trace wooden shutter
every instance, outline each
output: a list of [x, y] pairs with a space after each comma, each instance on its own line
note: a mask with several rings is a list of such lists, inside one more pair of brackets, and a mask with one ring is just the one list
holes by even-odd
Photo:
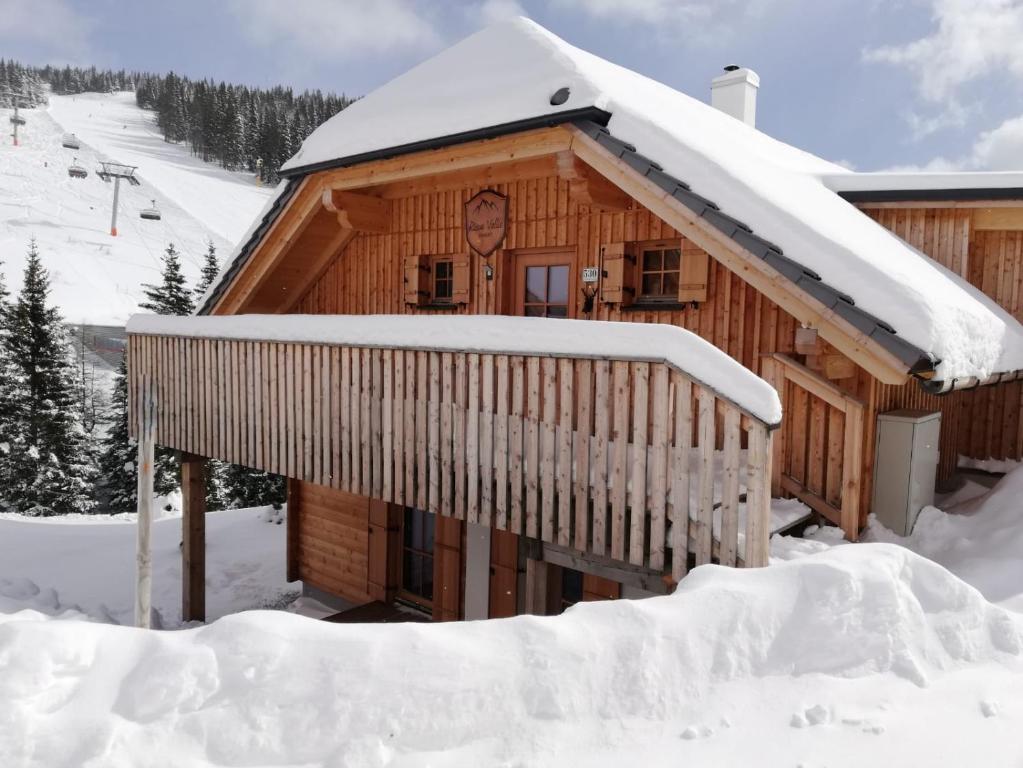
[[392, 600], [398, 588], [400, 548], [400, 508], [382, 501], [370, 500], [369, 505], [368, 583], [367, 592], [372, 599], [386, 601]]
[[433, 608], [433, 620], [438, 621], [455, 621], [461, 619], [461, 576], [464, 569], [462, 558], [462, 521], [457, 519], [436, 514], [435, 521]]
[[406, 256], [404, 260], [404, 291], [405, 303], [411, 305], [420, 305], [426, 303], [430, 295], [429, 279], [430, 275], [427, 260], [421, 255]]
[[600, 292], [601, 296], [601, 301], [626, 306], [631, 305], [635, 297], [635, 290], [634, 286], [635, 272], [634, 258], [626, 243], [620, 242], [601, 245], [601, 266], [602, 272]]
[[452, 259], [452, 275], [453, 279], [452, 288], [452, 303], [459, 304], [470, 304], [470, 257], [468, 253], [461, 255], [455, 255]]
[[678, 300], [682, 303], [695, 302], [706, 302], [708, 291], [709, 257], [705, 251], [697, 247], [686, 239], [683, 243], [681, 259]]

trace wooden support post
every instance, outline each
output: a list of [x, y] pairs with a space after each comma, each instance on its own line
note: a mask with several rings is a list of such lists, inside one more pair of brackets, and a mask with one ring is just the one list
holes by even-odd
[[539, 559], [530, 558], [526, 559], [526, 584], [524, 613], [538, 615], [547, 615], [547, 584], [548, 568], [547, 563]]
[[770, 544], [770, 524], [771, 502], [770, 483], [772, 455], [771, 451], [772, 433], [759, 423], [753, 423], [748, 434], [747, 500], [746, 542], [744, 563], [746, 567], [762, 567], [768, 564]]
[[148, 629], [151, 625], [151, 602], [152, 580], [151, 535], [154, 476], [154, 449], [156, 414], [155, 396], [151, 376], [139, 376], [139, 395], [137, 401], [139, 405], [137, 514], [137, 539], [135, 621], [137, 627]]
[[[301, 519], [301, 512], [299, 498], [300, 481], [288, 477], [286, 494], [287, 506], [286, 559], [286, 580], [291, 583], [301, 579], [299, 560], [299, 543]], [[347, 396], [342, 392], [342, 397]]]
[[182, 621], [205, 621], [205, 515], [206, 511], [204, 458], [193, 454], [182, 452], [180, 457], [182, 497]]

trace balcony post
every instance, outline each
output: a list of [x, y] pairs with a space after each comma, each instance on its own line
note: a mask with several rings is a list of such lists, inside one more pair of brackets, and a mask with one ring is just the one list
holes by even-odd
[[205, 516], [206, 512], [204, 458], [193, 454], [182, 452], [180, 456], [182, 496], [182, 621], [205, 621]]

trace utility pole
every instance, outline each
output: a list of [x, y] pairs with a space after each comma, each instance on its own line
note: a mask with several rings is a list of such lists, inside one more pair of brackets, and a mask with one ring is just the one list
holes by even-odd
[[121, 179], [125, 179], [130, 185], [137, 186], [142, 182], [134, 175], [137, 167], [111, 162], [101, 162], [101, 168], [96, 174], [106, 182], [114, 181], [114, 191], [110, 235], [117, 237], [117, 219], [119, 196], [119, 187]]
[[19, 126], [24, 125], [26, 121], [19, 114], [19, 100], [25, 98], [25, 95], [12, 91], [2, 91], [0, 95], [11, 99], [14, 112], [10, 120], [13, 127], [12, 136], [14, 146], [19, 146], [18, 131]]

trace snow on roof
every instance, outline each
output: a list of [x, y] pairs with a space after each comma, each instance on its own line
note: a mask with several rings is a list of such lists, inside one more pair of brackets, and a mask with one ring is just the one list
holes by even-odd
[[[1023, 368], [1023, 327], [992, 300], [870, 219], [830, 189], [825, 181], [854, 175], [836, 165], [774, 139], [674, 89], [575, 48], [528, 19], [517, 18], [488, 27], [398, 77], [336, 115], [311, 134], [284, 168], [294, 170], [466, 132], [573, 110], [596, 108], [611, 114], [608, 128], [613, 136], [633, 143], [638, 151], [753, 228], [757, 234], [782, 247], [788, 257], [820, 274], [823, 282], [850, 295], [860, 308], [890, 324], [900, 337], [939, 360], [938, 379], [977, 377]], [[552, 107], [550, 96], [564, 86], [571, 91], [566, 102]]]
[[1023, 190], [1023, 172], [1009, 171], [985, 172], [920, 172], [885, 171], [868, 173], [852, 172], [838, 173], [822, 177], [823, 184], [838, 193], [861, 192], [923, 191], [955, 190], [965, 192], [973, 190], [993, 190], [1018, 191]]
[[189, 317], [133, 315], [127, 325], [127, 333], [333, 344], [375, 347], [411, 347], [434, 350], [531, 355], [550, 355], [668, 362], [772, 427], [781, 421], [781, 404], [775, 388], [716, 347], [689, 331], [670, 325], [498, 316], [351, 315], [248, 315]]

